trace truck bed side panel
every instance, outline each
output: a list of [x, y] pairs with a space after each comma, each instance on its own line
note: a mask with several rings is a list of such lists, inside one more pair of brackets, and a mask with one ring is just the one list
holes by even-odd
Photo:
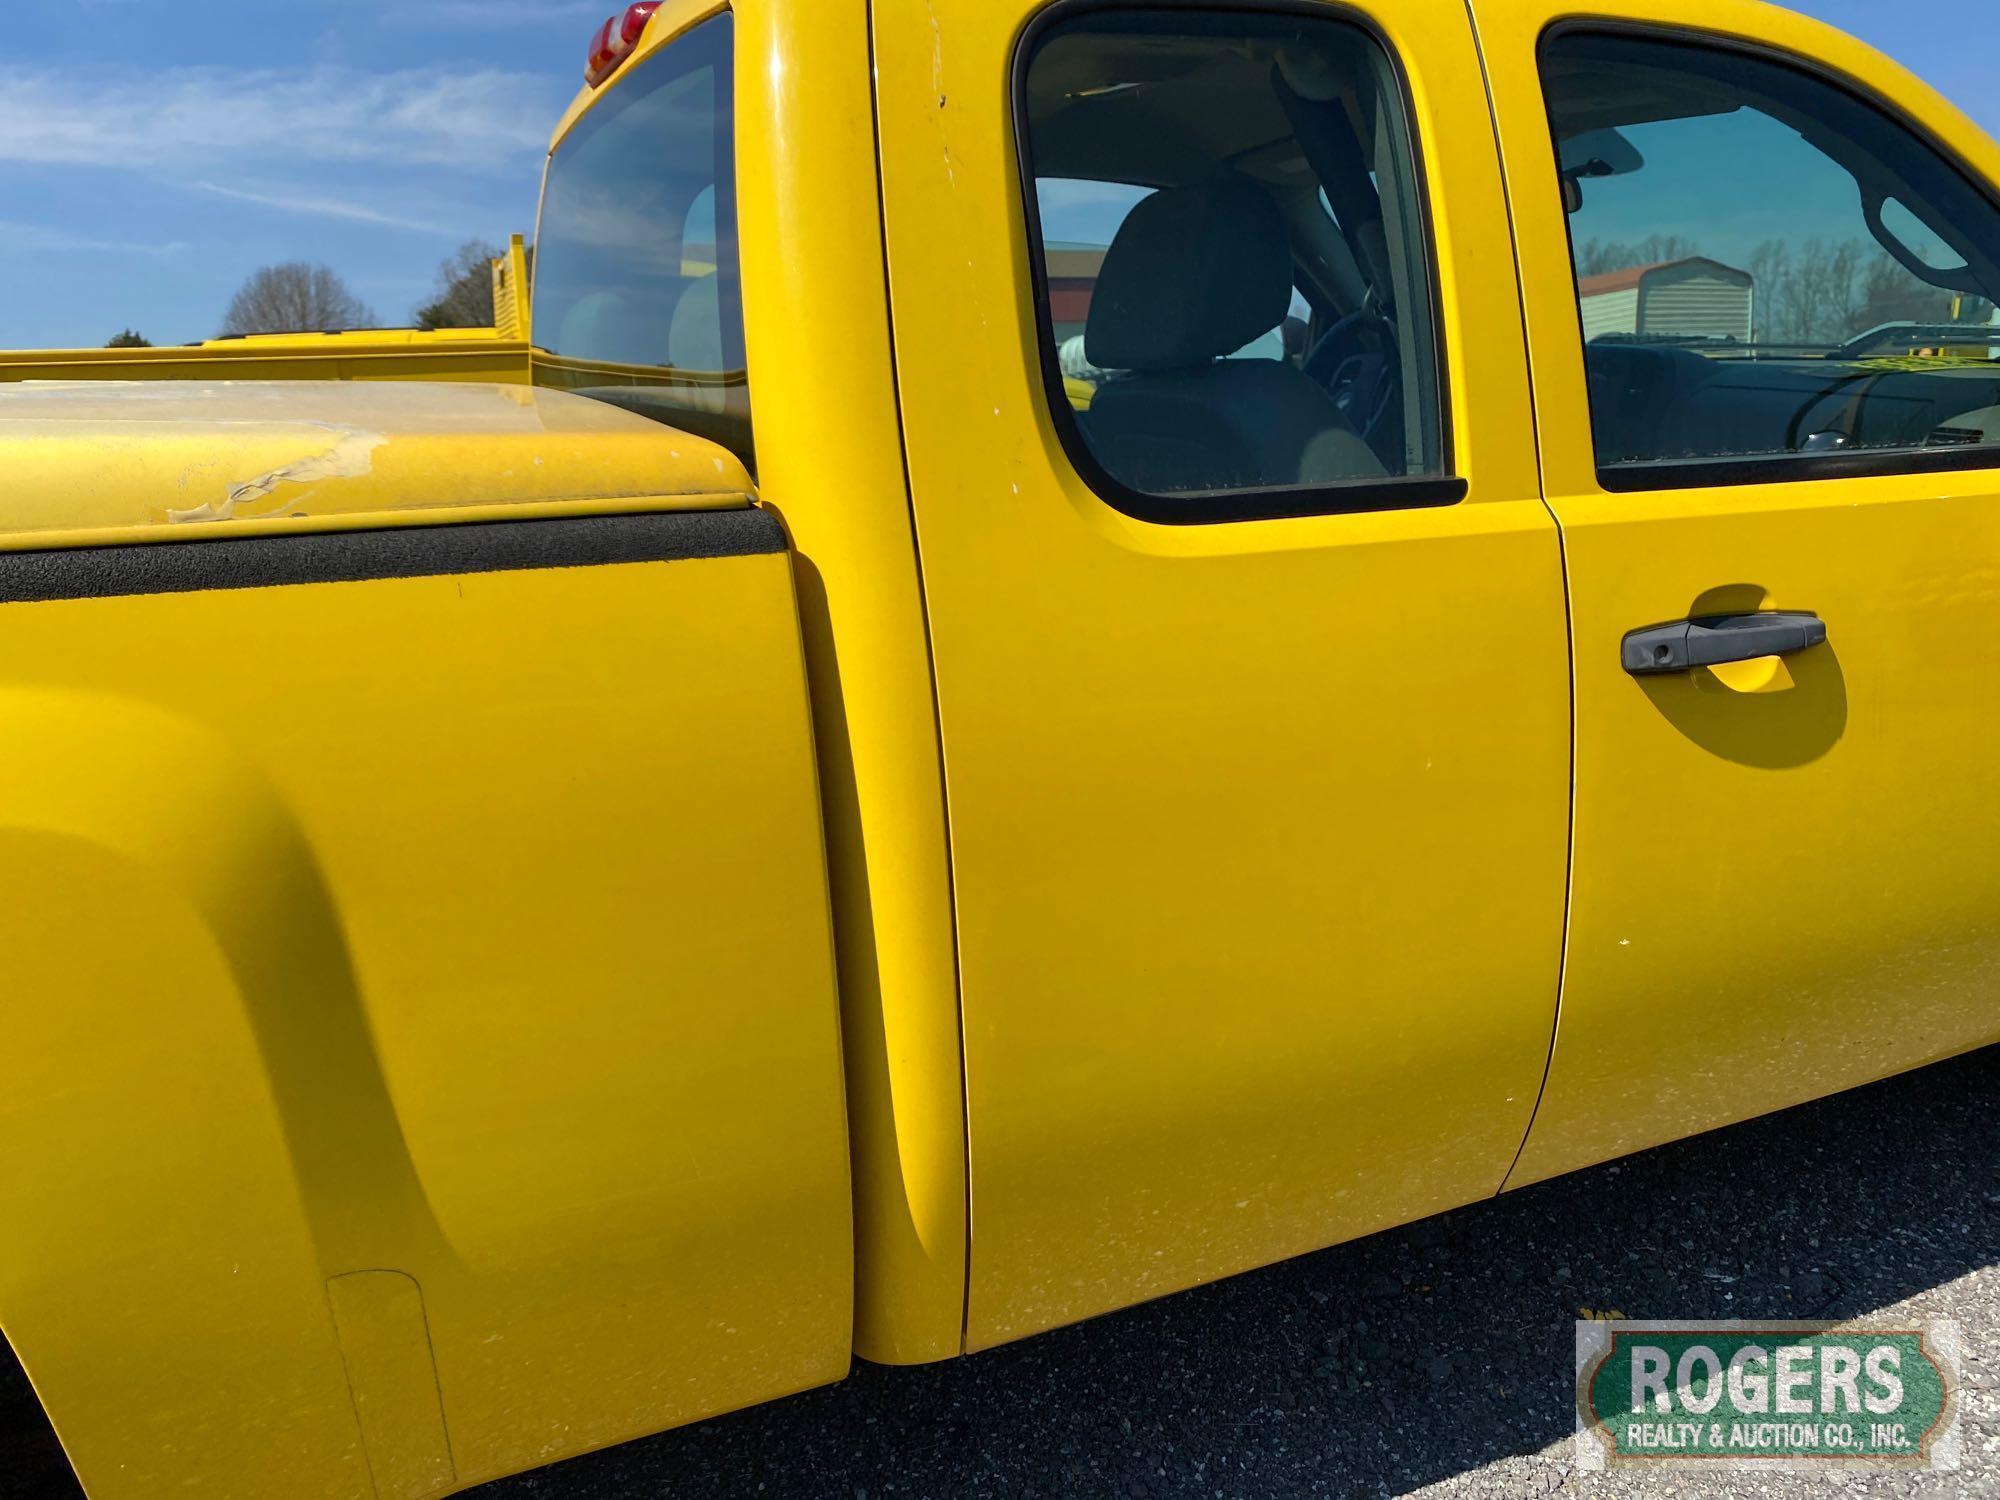
[[848, 1179], [820, 817], [789, 561], [771, 518], [742, 509], [0, 555], [0, 943], [9, 971], [0, 1096], [0, 1317], [92, 1494], [432, 1494], [839, 1377], [848, 1363], [852, 1276]]

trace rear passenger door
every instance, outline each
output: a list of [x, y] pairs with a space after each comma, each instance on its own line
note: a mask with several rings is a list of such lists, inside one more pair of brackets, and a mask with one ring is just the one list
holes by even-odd
[[1506, 211], [1469, 23], [1446, 6], [1116, 6], [880, 0], [874, 30], [898, 374], [939, 693], [962, 970], [973, 1232], [967, 1343], [982, 1347], [1493, 1193], [1518, 1149], [1547, 1056], [1561, 940], [1569, 782], [1568, 670], [1557, 534], [1539, 495], [1515, 278], [1493, 237]]
[[1549, 500], [1563, 528], [1576, 660], [1577, 796], [1572, 913], [1558, 1038], [1546, 1094], [1514, 1181], [1524, 1182], [1861, 1083], [2000, 1037], [2000, 799], [1993, 794], [2000, 654], [2000, 215], [1991, 186], [2000, 151], [1927, 90], [1847, 38], [1765, 7], [1704, 8], [1722, 30], [1691, 31], [1655, 3], [1607, 3], [1607, 21], [1556, 25], [1549, 0], [1484, 0], [1480, 9], [1515, 202]]

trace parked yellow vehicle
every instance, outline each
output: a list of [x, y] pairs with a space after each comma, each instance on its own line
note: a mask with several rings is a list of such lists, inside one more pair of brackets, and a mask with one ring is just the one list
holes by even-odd
[[[91, 1495], [428, 1496], [842, 1377], [853, 1359], [922, 1363], [982, 1349], [2000, 1040], [2000, 801], [1991, 796], [2000, 653], [2000, 364], [1845, 353], [1866, 329], [1986, 320], [2000, 288], [2000, 149], [1917, 80], [1835, 31], [1747, 0], [1474, 0], [1474, 4], [671, 0], [613, 19], [552, 148], [537, 246], [534, 385], [23, 385], [0, 391], [0, 915], [10, 978], [0, 1089], [0, 1318]], [[1848, 235], [1862, 260], [1851, 306], [1801, 302], [1789, 267]]]
[[396, 380], [532, 384], [527, 257], [523, 237], [515, 235], [506, 254], [491, 261], [496, 321], [491, 328], [375, 329], [224, 337], [178, 346], [0, 351], [0, 382], [67, 380]]

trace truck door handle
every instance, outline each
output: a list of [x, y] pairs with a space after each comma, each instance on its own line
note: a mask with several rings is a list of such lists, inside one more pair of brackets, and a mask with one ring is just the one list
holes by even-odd
[[1828, 639], [1825, 621], [1808, 612], [1768, 612], [1691, 619], [1634, 630], [1623, 638], [1621, 655], [1624, 669], [1633, 676], [1681, 673], [1699, 667], [1794, 654], [1824, 643]]

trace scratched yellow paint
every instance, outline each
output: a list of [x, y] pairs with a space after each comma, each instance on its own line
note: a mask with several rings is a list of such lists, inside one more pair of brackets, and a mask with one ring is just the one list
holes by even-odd
[[160, 539], [169, 533], [245, 535], [315, 523], [360, 524], [391, 516], [420, 520], [473, 506], [489, 517], [513, 507], [672, 496], [674, 509], [704, 509], [745, 505], [751, 482], [740, 461], [725, 448], [596, 401], [560, 392], [496, 385], [299, 382], [78, 384], [0, 385], [0, 442], [8, 456], [8, 484], [0, 499], [0, 550], [73, 543]]

